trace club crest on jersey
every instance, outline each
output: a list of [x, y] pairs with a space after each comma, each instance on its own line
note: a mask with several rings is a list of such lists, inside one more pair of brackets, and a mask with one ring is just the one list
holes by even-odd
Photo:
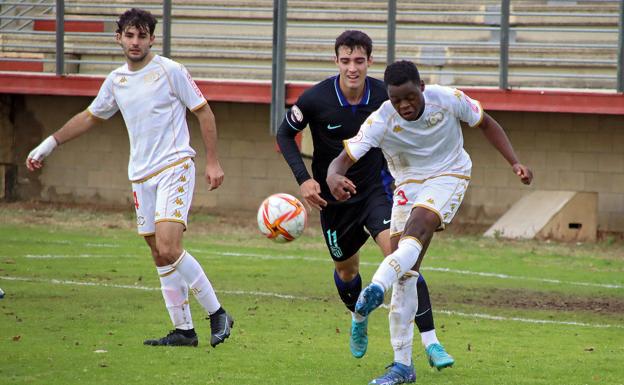
[[143, 80], [145, 84], [151, 84], [157, 81], [160, 77], [160, 73], [157, 71], [152, 71], [143, 76]]
[[428, 127], [433, 127], [444, 119], [444, 115], [441, 111], [437, 111], [429, 114], [425, 119], [426, 123]]
[[402, 131], [403, 129], [400, 125], [396, 125], [393, 129], [393, 132], [398, 133]]
[[292, 106], [290, 116], [292, 122], [299, 123], [301, 123], [303, 120], [303, 114], [301, 110], [295, 105]]

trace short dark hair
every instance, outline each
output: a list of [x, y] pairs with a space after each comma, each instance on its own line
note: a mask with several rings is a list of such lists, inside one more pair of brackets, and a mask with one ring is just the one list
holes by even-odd
[[117, 22], [118, 29], [115, 32], [120, 34], [128, 28], [131, 27], [135, 27], [139, 30], [145, 32], [149, 31], [151, 37], [154, 33], [155, 27], [157, 23], [156, 19], [149, 11], [138, 8], [132, 8], [122, 14]]
[[420, 84], [421, 80], [419, 72], [416, 66], [412, 61], [402, 60], [393, 63], [387, 66], [384, 73], [384, 82], [386, 86], [392, 85], [397, 86], [404, 84], [411, 81], [418, 85]]
[[346, 30], [337, 37], [335, 41], [335, 52], [338, 57], [338, 51], [340, 46], [345, 46], [353, 50], [359, 47], [363, 48], [366, 52], [368, 58], [370, 58], [372, 51], [372, 41], [370, 37], [365, 33], [361, 31], [355, 30]]

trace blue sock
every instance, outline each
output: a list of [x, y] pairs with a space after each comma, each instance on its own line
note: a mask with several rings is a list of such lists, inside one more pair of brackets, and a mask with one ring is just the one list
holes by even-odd
[[361, 278], [359, 272], [354, 279], [349, 282], [345, 282], [341, 280], [336, 270], [334, 270], [334, 276], [335, 284], [337, 288], [339, 296], [345, 305], [350, 311], [354, 312], [356, 303], [359, 295], [362, 289], [362, 283]]

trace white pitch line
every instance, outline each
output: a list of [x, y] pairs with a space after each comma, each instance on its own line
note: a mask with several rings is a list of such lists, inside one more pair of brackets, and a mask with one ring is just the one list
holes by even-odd
[[[477, 276], [509, 280], [515, 280], [541, 282], [551, 284], [596, 287], [611, 289], [623, 289], [624, 285], [620, 284], [613, 284], [571, 281], [566, 281], [557, 279], [517, 276], [500, 273], [485, 272], [455, 269], [440, 267], [422, 267], [422, 271], [431, 271], [456, 274]], [[253, 258], [265, 260], [296, 260], [329, 263], [329, 258], [306, 257], [290, 255], [271, 255], [252, 253], [224, 252], [220, 252], [190, 248], [188, 250], [193, 253], [205, 255], [232, 257], [240, 257]], [[99, 255], [91, 254], [69, 255], [29, 255], [24, 258], [37, 259], [54, 259], [77, 258], [93, 258], [136, 257], [133, 255]], [[378, 263], [361, 261], [359, 265], [370, 266], [378, 266]]]
[[[129, 289], [148, 291], [160, 291], [160, 287], [152, 287], [137, 285], [107, 284], [108, 283], [76, 281], [51, 279], [22, 277], [0, 276], [0, 279], [3, 279], [11, 281], [36, 282], [56, 284], [67, 285], [102, 287]], [[310, 300], [317, 300], [320, 298], [301, 296], [297, 296], [277, 293], [254, 291], [247, 291], [235, 290], [237, 291], [220, 290], [219, 293], [235, 295], [243, 295], [258, 296], [271, 297], [283, 299]]]
[[[435, 310], [440, 313], [468, 318], [478, 318], [496, 321], [510, 321], [535, 324], [546, 324], [587, 327], [596, 328], [624, 328], [624, 325], [599, 324], [595, 324], [572, 321], [562, 321], [533, 319], [517, 317], [508, 317], [479, 313], [466, 313], [458, 311], [448, 310]], [[108, 283], [75, 281], [52, 279], [22, 277], [0, 276], [1, 279], [12, 281], [35, 282], [54, 284], [84, 286], [129, 289], [148, 291], [160, 291], [161, 288], [136, 285], [106, 284]], [[236, 291], [220, 290], [219, 294], [272, 297], [282, 299], [302, 300], [306, 301], [311, 300], [323, 300], [317, 297], [300, 296], [268, 292], [234, 290]], [[388, 309], [387, 305], [383, 304], [381, 307]]]
[[[506, 274], [453, 269], [440, 267], [422, 267], [421, 269], [425, 271], [431, 271], [442, 272], [466, 275], [471, 275], [502, 279], [519, 280], [526, 280], [557, 284], [564, 284], [615, 289], [623, 289], [624, 285], [616, 284], [606, 284], [586, 282], [566, 281], [556, 279], [516, 276]], [[324, 259], [320, 258], [290, 256], [272, 256], [260, 254], [248, 253], [224, 252], [218, 252], [203, 250], [196, 250], [199, 252], [209, 254], [227, 256], [232, 256], [251, 257], [270, 260], [295, 260], [318, 261], [329, 262], [328, 258]], [[379, 263], [361, 261], [359, 265], [378, 266]]]

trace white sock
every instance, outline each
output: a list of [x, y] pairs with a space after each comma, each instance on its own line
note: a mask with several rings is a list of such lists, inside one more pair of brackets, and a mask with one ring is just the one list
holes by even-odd
[[176, 329], [188, 330], [193, 329], [193, 325], [188, 298], [188, 286], [182, 277], [170, 264], [166, 266], [158, 267], [157, 268], [161, 284], [161, 289], [164, 300], [172, 322]]
[[393, 285], [393, 291], [391, 301], [389, 316], [390, 335], [391, 343], [394, 353], [394, 361], [409, 366], [412, 362], [412, 352], [414, 332], [414, 320], [418, 305], [417, 287], [418, 273], [414, 272], [415, 276], [411, 274], [406, 274]]
[[180, 257], [173, 265], [175, 268], [181, 275], [189, 287], [190, 290], [201, 305], [209, 314], [216, 312], [221, 306], [216, 296], [215, 292], [202, 267], [192, 255], [184, 250]]
[[437, 337], [435, 329], [429, 331], [421, 333], [421, 338], [423, 346], [426, 348], [430, 345], [436, 343], [440, 343]]
[[372, 282], [380, 285], [386, 291], [408, 271], [412, 268], [417, 261], [422, 249], [421, 243], [416, 239], [412, 237], [405, 237], [400, 240], [396, 251], [386, 257], [380, 265], [372, 278]]

